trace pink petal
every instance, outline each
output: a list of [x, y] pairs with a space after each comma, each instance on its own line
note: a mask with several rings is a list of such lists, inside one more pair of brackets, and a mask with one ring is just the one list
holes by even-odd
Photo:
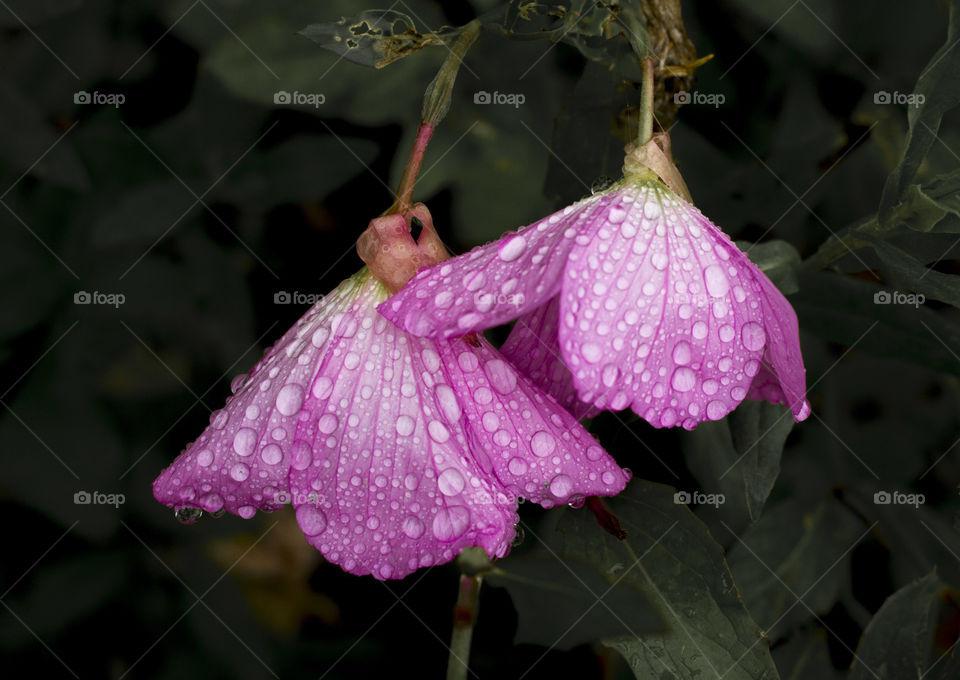
[[682, 425], [690, 430], [702, 421], [720, 419], [741, 402], [758, 370], [766, 342], [760, 298], [762, 291], [751, 266], [745, 266], [731, 241], [697, 210], [658, 185], [649, 183], [624, 187], [605, 213], [596, 217], [590, 225], [590, 239], [572, 249], [560, 300], [560, 344], [581, 399], [601, 408], [617, 411], [628, 406], [657, 428]]
[[513, 496], [523, 497], [549, 508], [560, 504], [581, 501], [587, 496], [617, 494], [624, 488], [627, 478], [616, 463], [570, 414], [521, 375], [482, 337], [476, 347], [462, 340], [437, 344], [449, 380], [450, 394], [464, 395], [458, 402], [463, 414], [461, 425], [466, 431], [473, 455], [483, 475], [496, 480]]
[[604, 207], [607, 194], [596, 194], [502, 238], [449, 261], [423, 270], [380, 308], [381, 313], [401, 328], [415, 335], [446, 338], [457, 337], [504, 323], [543, 304], [558, 293], [567, 256], [581, 227]]
[[338, 327], [338, 309], [355, 288], [346, 283], [317, 304], [266, 353], [247, 376], [237, 376], [232, 384], [235, 394], [227, 399], [225, 407], [211, 415], [211, 425], [154, 481], [154, 495], [158, 501], [172, 507], [196, 507], [212, 512], [224, 509], [245, 518], [253, 517], [257, 509], [276, 509], [285, 502], [290, 464], [290, 449], [297, 428], [299, 415], [317, 364], [329, 341], [328, 328], [334, 328], [334, 335], [350, 330], [347, 326]]
[[578, 398], [571, 373], [562, 358], [558, 338], [559, 299], [554, 297], [548, 303], [517, 319], [516, 323], [506, 341], [500, 349], [501, 354], [511, 362], [518, 371], [529, 378], [534, 384], [553, 397], [578, 420], [593, 417], [599, 413], [598, 409]]
[[768, 338], [760, 371], [752, 382], [748, 398], [766, 400], [776, 404], [783, 404], [790, 408], [797, 423], [805, 419], [810, 415], [810, 406], [806, 398], [805, 370], [800, 349], [798, 323], [795, 311], [780, 291], [760, 270], [756, 268], [756, 278], [762, 290], [761, 301], [764, 318], [764, 325]]

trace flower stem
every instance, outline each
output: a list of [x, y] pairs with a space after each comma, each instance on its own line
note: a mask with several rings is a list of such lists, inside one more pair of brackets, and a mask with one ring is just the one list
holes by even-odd
[[434, 131], [434, 125], [421, 121], [416, 138], [407, 163], [403, 172], [394, 202], [383, 215], [406, 213], [411, 208], [413, 192], [419, 173], [425, 151]]
[[653, 122], [654, 114], [653, 110], [654, 92], [654, 65], [652, 59], [647, 58], [642, 61], [643, 74], [641, 95], [640, 114], [640, 122], [637, 146], [641, 147], [651, 139], [653, 130]]
[[483, 576], [463, 573], [460, 578], [458, 597], [454, 608], [453, 625], [447, 674], [447, 680], [466, 680], [469, 673], [468, 665], [473, 631], [478, 612], [478, 598]]

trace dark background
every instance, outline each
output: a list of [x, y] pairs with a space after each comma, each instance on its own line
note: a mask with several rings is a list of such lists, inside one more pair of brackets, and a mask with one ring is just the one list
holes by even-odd
[[[245, 371], [307, 308], [274, 303], [277, 292], [323, 294], [360, 267], [353, 240], [390, 202], [418, 122], [420, 98], [446, 52], [431, 47], [378, 71], [341, 60], [295, 33], [304, 26], [375, 7], [355, 2], [182, 1], [166, 3], [7, 0], [0, 9], [0, 249], [3, 313], [0, 323], [0, 504], [6, 536], [0, 568], [0, 646], [5, 674], [92, 678], [350, 678], [414, 669], [421, 678], [443, 674], [458, 570], [451, 564], [386, 584], [345, 574], [309, 548], [287, 510], [246, 521], [227, 516], [183, 527], [152, 498], [150, 482], [201, 431], [228, 394], [231, 376]], [[956, 536], [959, 338], [934, 331], [955, 322], [955, 310], [932, 300], [894, 331], [872, 324], [871, 287], [886, 280], [875, 258], [867, 251], [838, 263], [860, 297], [813, 273], [791, 300], [798, 310], [814, 415], [791, 432], [768, 508], [798, 535], [816, 521], [836, 530], [831, 541], [814, 537], [777, 569], [803, 571], [807, 559], [832, 569], [790, 617], [768, 632], [782, 676], [788, 677], [800, 647], [816, 659], [823, 678], [848, 667], [866, 622], [892, 592], [935, 568], [946, 583], [960, 586], [960, 537]], [[947, 3], [823, 0], [796, 2], [684, 2], [684, 19], [698, 53], [716, 55], [697, 71], [696, 91], [725, 97], [721, 106], [685, 105], [672, 132], [675, 156], [699, 208], [739, 241], [786, 240], [806, 258], [833, 233], [874, 213], [904, 140], [907, 106], [875, 104], [876, 91], [907, 93], [945, 35]], [[449, 248], [458, 253], [580, 198], [600, 175], [618, 175], [623, 142], [614, 136], [615, 99], [637, 100], [635, 91], [587, 100], [572, 96], [588, 62], [570, 44], [512, 40], [484, 31], [460, 74], [451, 111], [428, 150], [416, 198], [426, 201]], [[474, 642], [473, 668], [480, 677], [626, 677], [626, 666], [613, 651], [587, 644], [564, 650], [512, 642], [518, 617], [506, 590], [487, 587]], [[603, 414], [591, 428], [613, 455], [640, 477], [687, 489], [699, 488], [684, 462], [685, 433], [656, 430], [626, 414]], [[494, 3], [404, 1], [393, 7], [415, 18], [421, 30], [464, 23]], [[956, 118], [948, 116], [921, 174], [931, 175], [960, 163]], [[940, 272], [957, 273], [951, 233], [938, 240], [904, 240]], [[925, 494], [922, 508], [876, 506], [871, 495], [881, 489]], [[273, 91], [323, 93], [319, 107], [273, 105]], [[524, 94], [521, 107], [475, 105], [478, 90]], [[122, 306], [74, 304], [79, 291], [124, 295]], [[120, 506], [74, 504], [79, 491], [125, 495]], [[736, 563], [737, 540], [710, 516], [703, 517]], [[74, 103], [79, 91], [125, 97], [122, 105]], [[524, 505], [520, 516], [534, 526], [543, 514]], [[562, 111], [576, 124], [554, 127]]]

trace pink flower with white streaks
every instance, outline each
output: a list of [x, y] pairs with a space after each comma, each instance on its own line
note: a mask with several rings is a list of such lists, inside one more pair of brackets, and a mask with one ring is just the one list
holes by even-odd
[[502, 351], [524, 372], [580, 417], [594, 409], [619, 410], [629, 407], [655, 427], [682, 426], [691, 430], [701, 421], [721, 419], [747, 397], [787, 405], [798, 422], [809, 414], [796, 316], [787, 299], [732, 241], [695, 207], [665, 186], [630, 149], [622, 181], [487, 245], [423, 271], [379, 309], [388, 318], [414, 335], [453, 338], [518, 319]]
[[[417, 205], [405, 213], [374, 219], [358, 247], [371, 268], [364, 268], [311, 308], [246, 375], [238, 377], [224, 409], [213, 414], [210, 426], [153, 482], [156, 500], [179, 510], [228, 511], [246, 518], [291, 502], [307, 541], [350, 573], [399, 579], [420, 567], [447, 562], [468, 546], [482, 546], [490, 556], [504, 556], [514, 538], [518, 496], [551, 507], [594, 495], [614, 495], [624, 488], [628, 476], [567, 411], [516, 371], [483, 338], [446, 340], [419, 338], [401, 331], [377, 312], [377, 306], [421, 264], [435, 262], [442, 249], [425, 206]], [[424, 230], [416, 242], [408, 231], [414, 218]]]

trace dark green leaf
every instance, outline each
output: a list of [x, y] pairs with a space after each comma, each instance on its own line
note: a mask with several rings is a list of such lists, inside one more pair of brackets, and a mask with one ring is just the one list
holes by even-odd
[[100, 245], [135, 244], [149, 246], [175, 227], [192, 206], [196, 210], [204, 209], [195, 205], [195, 200], [187, 188], [171, 177], [145, 184], [117, 198], [111, 208], [103, 213], [94, 226], [92, 237], [94, 243]]
[[960, 594], [944, 585], [934, 572], [894, 593], [884, 603], [865, 630], [851, 669], [850, 680], [867, 680], [871, 678], [923, 678], [948, 680], [955, 678], [960, 652], [949, 645], [956, 639], [956, 621], [960, 613]]
[[889, 220], [895, 208], [904, 198], [908, 188], [937, 137], [943, 115], [960, 103], [960, 50], [954, 49], [960, 37], [960, 0], [951, 0], [946, 40], [942, 47], [934, 54], [918, 78], [913, 94], [923, 99], [908, 108], [909, 130], [903, 155], [898, 165], [890, 175], [884, 187], [879, 210], [880, 221], [883, 225]]
[[849, 553], [865, 529], [853, 514], [834, 500], [827, 500], [811, 513], [806, 513], [792, 500], [770, 508], [729, 550], [729, 562], [750, 613], [773, 640], [782, 637], [796, 624], [824, 614], [832, 607], [848, 571]]
[[792, 245], [784, 241], [778, 240], [774, 240], [762, 243], [751, 243], [737, 240], [736, 244], [751, 260], [786, 296], [798, 291], [797, 271], [801, 263], [800, 255]]
[[716, 510], [736, 530], [759, 518], [765, 502], [777, 478], [784, 443], [793, 426], [793, 420], [788, 409], [765, 402], [747, 400], [724, 420], [703, 423], [683, 437], [687, 463], [706, 493], [723, 494], [725, 500]]
[[928, 268], [921, 262], [905, 251], [884, 241], [871, 238], [869, 241], [885, 265], [894, 282], [899, 284], [926, 297], [942, 301], [960, 308], [960, 277], [941, 273]]

